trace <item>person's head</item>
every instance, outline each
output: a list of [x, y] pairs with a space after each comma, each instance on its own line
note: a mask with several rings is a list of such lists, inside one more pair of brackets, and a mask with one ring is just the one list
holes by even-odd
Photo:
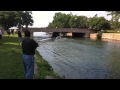
[[25, 37], [30, 37], [30, 31], [26, 30], [25, 31]]

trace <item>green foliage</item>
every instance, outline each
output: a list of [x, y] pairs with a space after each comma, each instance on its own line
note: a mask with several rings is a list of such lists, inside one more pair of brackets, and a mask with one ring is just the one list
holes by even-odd
[[27, 28], [29, 26], [27, 25], [32, 25], [33, 21], [31, 14], [33, 14], [29, 11], [0, 11], [0, 26], [1, 24], [3, 28], [7, 30], [9, 28], [13, 26], [17, 26], [20, 27], [22, 25], [26, 25]]
[[17, 35], [13, 36], [12, 35], [9, 39], [7, 35], [3, 35], [3, 37], [0, 41], [2, 44], [0, 46], [0, 79], [24, 79], [24, 69], [21, 58], [22, 53], [21, 48], [18, 44], [18, 39]]
[[74, 28], [78, 27], [78, 23], [77, 16], [72, 16], [69, 22], [70, 27], [73, 28]]
[[106, 15], [111, 15], [112, 16], [111, 21], [110, 19], [112, 29], [119, 29], [120, 27], [120, 21], [119, 23], [120, 15], [120, 11], [107, 11], [108, 14]]
[[56, 28], [54, 27], [61, 28], [69, 28], [70, 27], [69, 23], [68, 23], [71, 17], [71, 15], [69, 14], [64, 14], [63, 12], [63, 14], [59, 12], [60, 13], [55, 13], [55, 17], [54, 15], [52, 23], [49, 23], [48, 27], [53, 27]]
[[53, 20], [51, 23], [49, 23], [48, 27], [53, 27], [56, 28], [54, 27], [61, 28], [87, 28], [87, 19], [89, 19], [85, 16], [79, 16], [73, 15], [70, 13], [71, 14], [66, 14], [62, 13], [58, 12], [60, 13], [55, 13], [55, 17], [54, 15]]
[[119, 30], [120, 28], [120, 22], [116, 21], [115, 20], [112, 24], [112, 29]]
[[120, 30], [114, 29], [112, 30], [106, 30], [105, 34], [106, 33], [120, 33]]
[[36, 79], [46, 79], [44, 78], [48, 75], [55, 79], [60, 79], [60, 77], [55, 73], [54, 73], [52, 68], [48, 63], [48, 62], [43, 59], [42, 56], [40, 56], [38, 52], [36, 52], [35, 59], [36, 62], [38, 67], [39, 67], [38, 70], [38, 75], [35, 75]]
[[18, 19], [17, 14], [19, 14], [15, 11], [0, 11], [0, 24], [6, 29], [7, 29], [12, 26], [16, 26], [17, 24]]
[[22, 25], [25, 25], [27, 29], [28, 25], [31, 25], [32, 26], [34, 21], [33, 20], [31, 14], [33, 13], [30, 11], [27, 11], [23, 12], [21, 16], [22, 18]]
[[102, 35], [102, 32], [100, 31], [98, 31], [98, 36], [97, 34], [98, 39], [101, 39]]
[[108, 20], [107, 20], [103, 17], [92, 17], [94, 18], [90, 18], [88, 22], [89, 22], [89, 28], [90, 26], [92, 30], [93, 29], [99, 31], [103, 30], [110, 29], [110, 24]]
[[55, 27], [60, 28], [90, 28], [98, 31], [103, 30], [110, 29], [111, 27], [110, 26], [110, 22], [103, 17], [97, 17], [97, 13], [94, 17], [90, 18], [85, 17], [87, 16], [80, 16], [69, 14], [65, 14], [58, 12], [60, 13], [55, 13], [55, 16], [53, 17], [53, 21], [49, 23], [48, 27], [52, 27], [57, 28]]
[[78, 16], [77, 20], [78, 18], [78, 28], [89, 28], [87, 26], [87, 22], [88, 18], [85, 16]]

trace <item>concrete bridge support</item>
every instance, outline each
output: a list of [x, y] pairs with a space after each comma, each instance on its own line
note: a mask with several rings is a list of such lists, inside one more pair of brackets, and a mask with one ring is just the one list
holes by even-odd
[[85, 33], [85, 36], [83, 37], [89, 38], [90, 37], [90, 33]]

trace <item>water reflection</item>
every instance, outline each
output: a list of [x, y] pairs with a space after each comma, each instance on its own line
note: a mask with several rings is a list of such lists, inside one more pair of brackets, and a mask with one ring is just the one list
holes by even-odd
[[[44, 59], [48, 61], [51, 66], [52, 66], [54, 71], [60, 75], [61, 77], [65, 77], [67, 79], [109, 79], [120, 78], [120, 59], [119, 61], [120, 55], [120, 43], [118, 42], [108, 42], [100, 40], [93, 40], [82, 38], [83, 39], [77, 38], [63, 38], [61, 39], [53, 39], [42, 42], [39, 42], [40, 45], [37, 49], [43, 57]], [[37, 42], [37, 40], [39, 41], [39, 39], [36, 39]]]

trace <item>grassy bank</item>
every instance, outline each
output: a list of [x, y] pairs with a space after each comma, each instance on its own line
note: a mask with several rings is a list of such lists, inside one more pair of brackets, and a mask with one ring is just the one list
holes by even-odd
[[53, 72], [52, 67], [47, 63], [49, 62], [47, 62], [41, 57], [37, 51], [36, 52], [35, 59], [36, 63], [39, 68], [38, 67], [38, 72], [35, 76], [35, 78], [39, 79], [43, 79], [47, 76], [50, 76], [55, 79], [60, 79], [60, 77], [56, 74]]
[[117, 31], [119, 30], [107, 30], [106, 33], [120, 33], [120, 32]]
[[[2, 40], [0, 40], [0, 79], [22, 79], [26, 78], [24, 76], [24, 69], [21, 56], [22, 56], [22, 50], [20, 46], [18, 44], [18, 39], [17, 35], [18, 34], [14, 35], [9, 38], [8, 39], [7, 35], [3, 35]], [[44, 60], [42, 58], [36, 50], [35, 61], [37, 65], [37, 74], [35, 75], [35, 79], [44, 79], [46, 75], [48, 75], [54, 78], [59, 78], [52, 70], [49, 64]]]

